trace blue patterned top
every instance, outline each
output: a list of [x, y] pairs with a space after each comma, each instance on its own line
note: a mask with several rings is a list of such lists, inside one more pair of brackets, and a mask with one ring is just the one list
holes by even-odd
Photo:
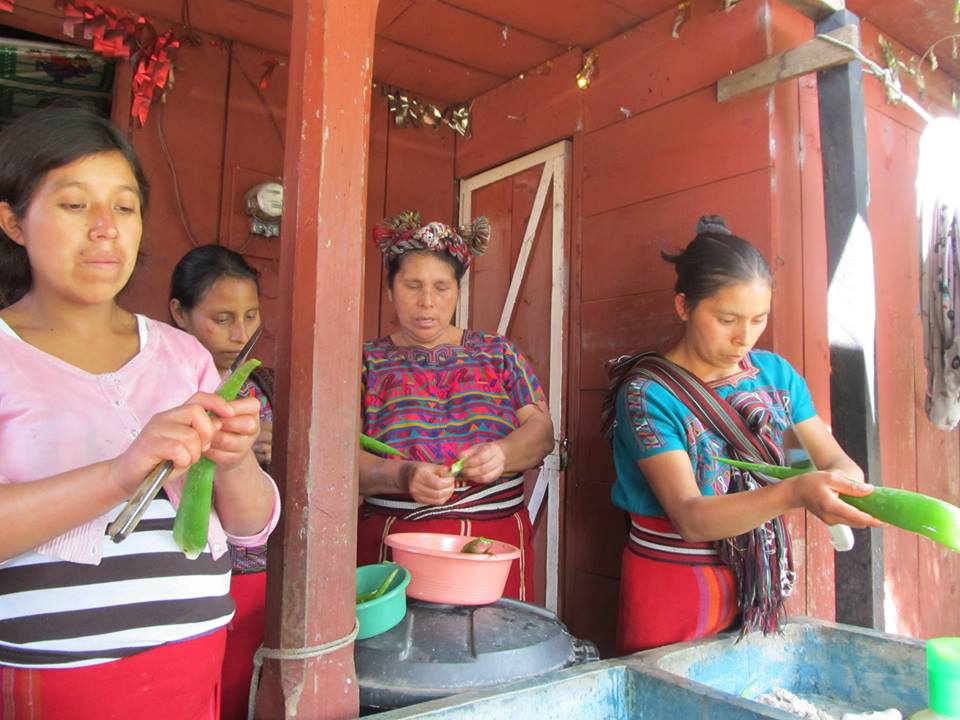
[[[617, 478], [611, 492], [613, 503], [624, 510], [641, 515], [666, 516], [663, 509], [637, 465], [638, 461], [669, 450], [683, 450], [689, 455], [698, 486], [704, 495], [726, 494], [730, 479], [729, 467], [713, 460], [713, 456], [730, 456], [727, 443], [707, 429], [671, 391], [651, 380], [635, 379], [624, 385], [617, 398], [617, 413], [613, 433], [613, 447]], [[739, 392], [755, 393], [770, 412], [770, 428], [776, 442], [780, 443], [783, 431], [788, 425], [802, 422], [815, 416], [816, 412], [805, 381], [785, 359], [771, 352], [754, 349], [741, 363], [741, 371], [709, 384], [724, 400]]]

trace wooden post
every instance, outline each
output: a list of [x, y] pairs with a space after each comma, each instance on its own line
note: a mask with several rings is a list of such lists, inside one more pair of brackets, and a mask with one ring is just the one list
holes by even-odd
[[[294, 650], [321, 645], [349, 635], [354, 627], [360, 358], [367, 166], [373, 50], [377, 0], [294, 0], [284, 163], [285, 202], [281, 241], [282, 313], [278, 336], [277, 416], [273, 459], [284, 502], [281, 524], [270, 540], [266, 647]], [[257, 718], [346, 718], [358, 715], [358, 695], [351, 643], [319, 658], [266, 660], [257, 703]]]
[[[867, 223], [868, 180], [865, 117], [861, 62], [856, 61], [818, 73], [821, 142], [823, 162], [828, 275], [828, 328], [831, 369], [830, 391], [833, 433], [846, 452], [865, 471], [868, 481], [881, 485], [875, 350], [876, 309], [872, 241]], [[883, 629], [883, 547], [879, 529], [855, 530], [856, 546], [851, 552], [836, 553], [836, 603], [837, 621]], [[825, 33], [844, 25], [859, 24], [857, 16], [843, 10], [817, 24], [817, 33]]]

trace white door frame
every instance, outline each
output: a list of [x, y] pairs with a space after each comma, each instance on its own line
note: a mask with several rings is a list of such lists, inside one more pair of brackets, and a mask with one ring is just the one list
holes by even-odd
[[[565, 252], [566, 191], [565, 186], [566, 173], [571, 153], [571, 142], [566, 140], [460, 181], [460, 225], [467, 225], [472, 219], [472, 192], [538, 165], [543, 165], [543, 170], [497, 329], [499, 334], [506, 335], [515, 310], [516, 303], [551, 184], [553, 188], [551, 263], [552, 267], [550, 331], [549, 407], [556, 434], [561, 434], [563, 417], [563, 382], [562, 375], [568, 290], [568, 264]], [[559, 532], [560, 517], [559, 494], [560, 461], [558, 444], [555, 437], [554, 448], [544, 460], [528, 504], [531, 523], [536, 523], [545, 495], [547, 500], [546, 607], [555, 612], [558, 608], [560, 543]], [[458, 326], [466, 327], [469, 315], [470, 291], [470, 272], [462, 277], [456, 319]]]

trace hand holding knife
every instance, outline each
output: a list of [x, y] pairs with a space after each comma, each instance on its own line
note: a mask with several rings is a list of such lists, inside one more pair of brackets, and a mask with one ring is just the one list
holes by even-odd
[[[150, 503], [154, 500], [163, 484], [174, 468], [173, 463], [168, 460], [157, 465], [145, 479], [114, 521], [108, 525], [107, 533], [115, 543], [121, 542], [136, 528]], [[239, 367], [245, 362], [262, 333], [262, 326], [253, 333], [232, 363], [217, 389], [221, 388]]]

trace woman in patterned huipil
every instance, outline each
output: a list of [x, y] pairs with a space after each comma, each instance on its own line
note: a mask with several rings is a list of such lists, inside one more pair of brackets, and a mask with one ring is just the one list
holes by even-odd
[[[418, 213], [408, 212], [380, 224], [373, 235], [386, 259], [389, 297], [397, 313], [398, 329], [390, 335], [365, 343], [363, 350], [362, 409], [363, 432], [403, 452], [405, 460], [382, 458], [362, 451], [360, 469], [361, 505], [358, 534], [358, 564], [376, 563], [385, 558], [384, 537], [393, 532], [425, 531], [488, 537], [520, 547], [521, 561], [512, 565], [504, 595], [523, 600], [533, 600], [532, 531], [523, 499], [523, 471], [538, 465], [553, 447], [553, 428], [541, 388], [529, 364], [508, 339], [497, 334], [459, 328], [452, 324], [461, 278], [473, 256], [484, 252], [490, 229], [485, 218], [478, 218], [471, 228], [458, 231], [440, 222], [421, 224]], [[463, 470], [456, 478], [451, 475], [451, 465], [462, 458]]]
[[[170, 313], [177, 326], [196, 337], [211, 354], [220, 373], [225, 373], [251, 335], [260, 327], [259, 273], [238, 253], [220, 245], [203, 245], [190, 250], [177, 263], [171, 277]], [[236, 605], [236, 612], [229, 625], [223, 665], [221, 716], [223, 720], [239, 720], [246, 717], [253, 654], [263, 641], [266, 593], [266, 545], [255, 547], [240, 547], [231, 543], [229, 547], [232, 565], [230, 591]], [[260, 432], [252, 449], [258, 462], [265, 471], [270, 471], [273, 412], [273, 369], [260, 367], [254, 371], [238, 393], [238, 397], [255, 397], [260, 403]]]

